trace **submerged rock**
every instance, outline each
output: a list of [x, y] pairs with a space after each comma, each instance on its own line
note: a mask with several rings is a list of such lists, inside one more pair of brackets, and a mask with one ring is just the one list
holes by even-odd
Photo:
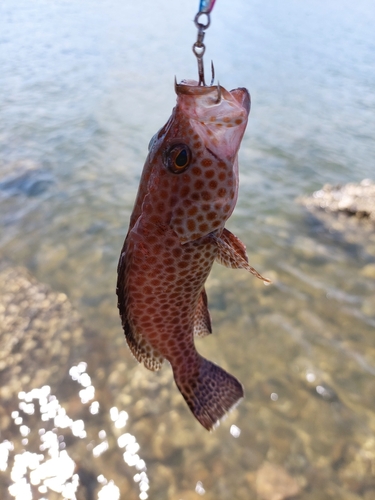
[[52, 291], [47, 285], [38, 282], [24, 269], [10, 267], [3, 263], [0, 267], [0, 399], [4, 402], [12, 399], [21, 391], [28, 391], [35, 387], [40, 387], [47, 383], [52, 384], [56, 387], [61, 383], [73, 362], [73, 358], [79, 354], [83, 341], [83, 335], [84, 331], [82, 321], [72, 306], [65, 294]]
[[366, 178], [359, 183], [349, 183], [345, 185], [332, 186], [327, 184], [321, 189], [315, 192], [310, 196], [302, 197], [298, 200], [310, 210], [319, 209], [332, 213], [344, 213], [350, 216], [354, 216], [361, 219], [366, 218], [375, 222], [375, 182]]
[[0, 190], [10, 195], [25, 195], [29, 197], [39, 196], [47, 190], [54, 181], [52, 174], [45, 168], [29, 160], [23, 160], [7, 166], [7, 168], [1, 170], [5, 170], [5, 174], [0, 177]]
[[285, 500], [297, 495], [302, 491], [296, 479], [289, 475], [287, 471], [282, 467], [266, 461], [258, 471], [256, 477], [256, 490], [259, 498], [263, 500]]

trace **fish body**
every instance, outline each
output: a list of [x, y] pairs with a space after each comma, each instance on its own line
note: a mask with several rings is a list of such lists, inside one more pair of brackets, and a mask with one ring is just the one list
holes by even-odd
[[246, 89], [240, 88], [229, 92], [221, 87], [203, 87], [189, 80], [176, 85], [177, 103], [167, 123], [151, 140], [127, 234], [119, 261], [117, 289], [118, 305], [128, 346], [137, 360], [151, 370], [159, 370], [165, 358], [171, 364], [176, 384], [194, 415], [208, 431], [243, 397], [243, 387], [237, 379], [199, 354], [194, 346], [194, 336], [204, 336], [211, 333], [211, 324], [204, 285], [215, 260], [229, 267], [245, 269], [263, 279], [248, 263], [245, 245], [224, 227], [236, 204], [238, 192], [238, 166], [237, 155], [246, 126], [250, 107], [250, 96]]

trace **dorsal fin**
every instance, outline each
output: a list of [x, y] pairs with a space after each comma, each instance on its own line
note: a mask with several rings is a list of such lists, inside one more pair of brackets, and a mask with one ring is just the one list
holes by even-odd
[[212, 236], [217, 245], [218, 251], [216, 258], [217, 262], [229, 268], [239, 268], [244, 269], [263, 281], [265, 283], [271, 283], [269, 279], [265, 278], [252, 267], [249, 264], [245, 246], [239, 238], [238, 238], [225, 228], [224, 228], [220, 237], [213, 235]]
[[118, 265], [118, 276], [116, 292], [118, 297], [118, 309], [119, 309], [126, 340], [130, 350], [139, 363], [143, 363], [145, 367], [152, 371], [156, 371], [160, 369], [164, 360], [163, 356], [148, 343], [145, 339], [138, 335], [134, 328], [132, 327], [130, 318], [128, 317], [127, 296], [127, 273], [130, 265], [132, 253], [131, 250], [131, 245], [128, 244], [128, 238], [126, 238], [124, 244], [120, 257]]
[[198, 302], [195, 314], [194, 321], [194, 335], [200, 337], [204, 337], [212, 333], [210, 313], [209, 314], [207, 303], [207, 296], [204, 288], [203, 288]]

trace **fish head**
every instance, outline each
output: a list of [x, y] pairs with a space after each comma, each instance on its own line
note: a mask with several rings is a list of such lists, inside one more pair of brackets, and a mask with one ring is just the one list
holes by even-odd
[[220, 86], [203, 87], [192, 81], [185, 81], [175, 85], [177, 96], [177, 103], [167, 123], [150, 141], [149, 156], [146, 162], [147, 170], [147, 196], [143, 199], [148, 205], [148, 210], [168, 224], [178, 236], [182, 243], [193, 241], [222, 228], [234, 209], [238, 194], [238, 164], [237, 157], [242, 138], [245, 131], [250, 110], [250, 95], [244, 87], [229, 91]]
[[175, 89], [178, 97], [177, 104], [179, 109], [188, 119], [193, 129], [199, 136], [206, 148], [208, 148], [221, 159], [226, 159], [233, 164], [236, 157], [245, 131], [250, 110], [250, 95], [246, 88], [240, 88], [228, 91], [220, 85], [207, 87], [199, 86], [193, 81], [185, 81], [180, 84], [175, 84]]

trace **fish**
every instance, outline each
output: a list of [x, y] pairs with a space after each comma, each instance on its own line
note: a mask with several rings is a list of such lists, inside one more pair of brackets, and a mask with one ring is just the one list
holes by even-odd
[[238, 195], [238, 152], [246, 127], [250, 110], [250, 94], [244, 87], [229, 91], [219, 85], [202, 86], [192, 80], [184, 80], [175, 86], [177, 102], [168, 121], [151, 139], [125, 241], [119, 258], [117, 287], [118, 307], [127, 343], [134, 357], [148, 369], [154, 371], [160, 370], [165, 359], [171, 365], [175, 382], [192, 413], [205, 429], [213, 430], [225, 415], [239, 403], [244, 396], [243, 386], [234, 376], [199, 354], [194, 343], [194, 337], [204, 337], [212, 333], [205, 283], [215, 261], [230, 268], [244, 269], [265, 282], [270, 282], [249, 265], [245, 245], [224, 226], [234, 209]]

